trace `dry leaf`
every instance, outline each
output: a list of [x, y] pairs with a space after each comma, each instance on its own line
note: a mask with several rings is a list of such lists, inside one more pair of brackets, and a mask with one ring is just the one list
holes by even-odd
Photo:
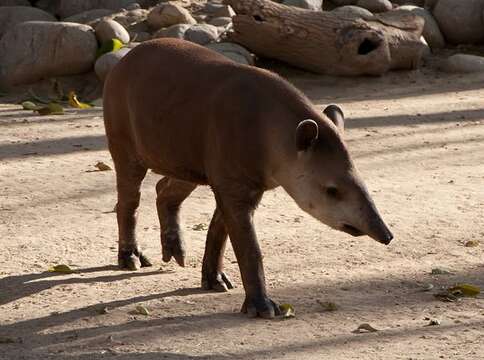
[[77, 96], [74, 91], [70, 91], [68, 95], [68, 97], [69, 105], [72, 107], [82, 109], [87, 109], [92, 107], [92, 106], [86, 103], [84, 103], [80, 102], [77, 98]]
[[199, 223], [201, 224], [197, 224], [192, 227], [192, 230], [197, 231], [203, 231], [208, 229], [208, 225], [204, 223]]
[[103, 162], [97, 162], [95, 165], [96, 168], [100, 171], [108, 171], [113, 169], [108, 165]]
[[378, 330], [369, 324], [368, 323], [364, 323], [360, 325], [359, 324], [358, 328], [353, 331], [353, 333], [360, 333], [373, 332], [377, 332]]
[[139, 314], [148, 316], [149, 314], [150, 316], [150, 313], [148, 309], [144, 306], [143, 305], [139, 305], [137, 306], [136, 307], [136, 312]]
[[337, 304], [333, 303], [334, 302], [329, 302], [317, 300], [318, 304], [321, 305], [324, 311], [336, 311], [338, 308]]
[[282, 304], [278, 306], [281, 312], [281, 316], [284, 318], [290, 318], [295, 317], [295, 312], [294, 307], [290, 304]]
[[436, 267], [438, 268], [432, 268], [431, 273], [433, 275], [446, 275], [451, 274], [453, 273], [445, 269]]
[[50, 272], [64, 273], [69, 274], [74, 272], [68, 265], [62, 264], [58, 264], [60, 265], [56, 265], [48, 269], [49, 273]]
[[471, 240], [467, 241], [464, 245], [466, 247], [478, 247], [480, 243], [478, 240]]

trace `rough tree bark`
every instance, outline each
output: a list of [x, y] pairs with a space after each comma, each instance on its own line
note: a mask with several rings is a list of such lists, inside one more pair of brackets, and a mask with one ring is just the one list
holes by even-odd
[[423, 19], [407, 12], [393, 11], [365, 18], [347, 17], [329, 12], [312, 11], [286, 6], [267, 0], [224, 0], [234, 8], [236, 15], [233, 19], [234, 29], [230, 36], [231, 40], [245, 46], [258, 55], [281, 60], [293, 65], [318, 73], [336, 75], [380, 75], [391, 69], [414, 69], [418, 66], [426, 47], [420, 40], [424, 24]]

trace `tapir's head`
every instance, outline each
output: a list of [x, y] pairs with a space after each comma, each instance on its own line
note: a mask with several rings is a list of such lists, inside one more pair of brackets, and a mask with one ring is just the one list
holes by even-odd
[[316, 120], [302, 120], [294, 131], [294, 150], [297, 154], [290, 163], [291, 170], [284, 175], [291, 177], [284, 187], [302, 209], [317, 219], [333, 228], [356, 236], [367, 235], [384, 244], [389, 244], [393, 236], [381, 218], [363, 182], [354, 166], [347, 149], [342, 139], [344, 128], [344, 115], [340, 108], [335, 105], [330, 105], [325, 109], [322, 117]]

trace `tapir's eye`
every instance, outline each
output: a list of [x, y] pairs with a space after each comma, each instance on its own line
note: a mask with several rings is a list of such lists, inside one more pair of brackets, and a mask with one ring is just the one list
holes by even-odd
[[339, 198], [339, 192], [337, 188], [333, 186], [329, 186], [325, 188], [325, 191], [328, 196], [332, 198]]

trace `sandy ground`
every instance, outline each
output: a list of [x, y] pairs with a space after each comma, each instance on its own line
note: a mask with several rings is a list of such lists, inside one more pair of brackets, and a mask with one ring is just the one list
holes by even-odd
[[[154, 186], [159, 177], [150, 173], [144, 182], [138, 229], [139, 241], [156, 266], [136, 272], [116, 271], [116, 239], [114, 171], [88, 172], [98, 160], [113, 164], [106, 149], [101, 110], [71, 111], [66, 116], [36, 117], [14, 105], [0, 103], [0, 359], [117, 359], [122, 360], [191, 359], [484, 359], [484, 296], [443, 303], [432, 296], [441, 289], [462, 281], [484, 287], [484, 76], [451, 77], [422, 72], [391, 73], [383, 78], [338, 79], [297, 74], [291, 79], [317, 104], [339, 103], [348, 115], [346, 140], [379, 208], [396, 236], [389, 248], [367, 238], [355, 238], [333, 231], [303, 213], [281, 189], [266, 193], [255, 219], [263, 252], [270, 294], [277, 302], [294, 304], [297, 317], [286, 320], [249, 320], [238, 312], [244, 296], [239, 273], [231, 248], [226, 253], [226, 270], [238, 287], [228, 293], [205, 293], [199, 287], [205, 232], [192, 230], [196, 224], [208, 223], [215, 204], [209, 188], [199, 188], [186, 202], [182, 212], [190, 257], [186, 268], [161, 263], [158, 226], [155, 208]], [[71, 265], [78, 272], [68, 275], [45, 272], [50, 266], [62, 263]], [[352, 332], [360, 323], [369, 323], [380, 331], [361, 335]], [[339, 309], [328, 313], [320, 304], [326, 300], [336, 303]], [[143, 305], [151, 311], [149, 317], [132, 313], [137, 305]], [[431, 276], [431, 268], [447, 268], [452, 274]], [[465, 241], [480, 240], [479, 247], [464, 247]], [[440, 320], [440, 326], [426, 326], [430, 319]], [[421, 291], [430, 282], [435, 290]], [[106, 314], [98, 314], [104, 306], [110, 311]]]

